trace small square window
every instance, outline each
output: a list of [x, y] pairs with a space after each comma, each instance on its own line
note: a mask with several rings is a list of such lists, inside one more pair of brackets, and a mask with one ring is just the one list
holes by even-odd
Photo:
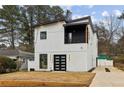
[[47, 37], [47, 33], [45, 32], [40, 32], [40, 39], [46, 39]]

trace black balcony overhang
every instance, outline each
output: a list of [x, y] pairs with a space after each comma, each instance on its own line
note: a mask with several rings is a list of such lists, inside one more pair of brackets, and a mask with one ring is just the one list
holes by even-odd
[[86, 25], [90, 23], [88, 22], [75, 22], [71, 23], [68, 23], [63, 25], [64, 27], [71, 26], [75, 26], [82, 25]]

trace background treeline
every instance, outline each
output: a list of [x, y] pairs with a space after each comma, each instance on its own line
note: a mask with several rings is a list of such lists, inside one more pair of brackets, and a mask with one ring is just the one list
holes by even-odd
[[99, 21], [98, 22], [94, 24], [94, 28], [97, 33], [98, 39], [98, 54], [99, 54], [103, 53], [108, 55], [111, 56], [117, 56], [122, 55], [120, 56], [124, 55], [124, 12], [121, 12], [123, 13], [119, 16], [114, 16], [116, 15], [112, 14], [103, 18], [103, 20]]
[[[22, 50], [27, 51], [33, 52], [34, 50], [34, 30], [33, 26], [36, 24], [43, 23], [47, 21], [50, 21], [58, 19], [65, 18], [69, 20], [71, 19], [71, 11], [67, 10], [63, 10], [60, 6], [54, 6], [44, 5], [40, 6], [26, 5], [21, 6], [19, 5], [4, 5], [3, 8], [0, 9], [0, 48], [6, 48], [6, 45], [10, 46], [7, 48], [15, 48], [18, 44], [18, 48]], [[123, 55], [124, 53], [124, 12], [121, 12], [123, 13], [119, 16], [115, 16], [114, 14], [107, 16], [100, 21], [100, 20], [94, 23], [94, 28], [97, 33], [98, 39], [98, 52], [99, 54], [104, 53], [108, 55], [114, 56], [119, 55]]]
[[54, 6], [44, 5], [40, 6], [26, 5], [22, 6], [16, 5], [3, 5], [2, 7], [4, 8], [0, 9], [0, 41], [1, 43], [0, 48], [4, 48], [8, 46], [10, 47], [8, 48], [13, 48], [13, 49], [17, 46], [21, 49], [27, 51], [33, 52], [34, 46], [34, 30], [33, 26], [36, 24], [43, 23], [47, 21], [50, 21], [58, 19], [65, 18], [68, 12], [72, 13], [69, 10], [65, 11], [60, 7], [58, 6]]

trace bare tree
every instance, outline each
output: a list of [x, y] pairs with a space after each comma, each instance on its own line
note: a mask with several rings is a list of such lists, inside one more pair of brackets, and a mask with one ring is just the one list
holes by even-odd
[[117, 46], [118, 48], [117, 47], [118, 51], [117, 51], [119, 55], [122, 54], [124, 54], [124, 10], [122, 13], [118, 18], [121, 22], [121, 26], [120, 33], [117, 33], [117, 35], [119, 38]]
[[121, 22], [118, 18], [118, 17], [112, 14], [110, 15], [105, 17], [103, 22], [103, 26], [106, 28], [107, 32], [107, 38], [109, 42], [109, 43], [116, 42], [113, 40], [116, 40], [116, 33], [118, 33], [120, 28], [120, 24]]
[[108, 49], [107, 51], [109, 55], [111, 54], [115, 54], [114, 51], [115, 51], [113, 47], [114, 47], [117, 41], [117, 33], [119, 33], [120, 29], [120, 23], [121, 23], [117, 16], [116, 16], [112, 14], [111, 15], [104, 17], [104, 19], [97, 24], [98, 28], [97, 28], [99, 43], [103, 42], [101, 43], [104, 44], [100, 46], [104, 46], [107, 50]]

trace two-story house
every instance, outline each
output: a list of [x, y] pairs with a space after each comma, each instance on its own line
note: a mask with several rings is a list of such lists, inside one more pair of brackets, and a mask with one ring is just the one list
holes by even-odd
[[67, 22], [63, 19], [59, 20], [55, 20], [50, 22], [48, 22], [41, 24], [35, 26], [35, 38], [34, 42], [35, 50], [35, 60], [33, 61], [29, 61], [28, 64], [28, 70], [31, 71], [73, 71], [87, 71], [95, 67], [96, 67], [97, 48], [97, 36], [93, 29], [93, 28], [90, 16], [89, 16], [78, 19], [72, 20]]

